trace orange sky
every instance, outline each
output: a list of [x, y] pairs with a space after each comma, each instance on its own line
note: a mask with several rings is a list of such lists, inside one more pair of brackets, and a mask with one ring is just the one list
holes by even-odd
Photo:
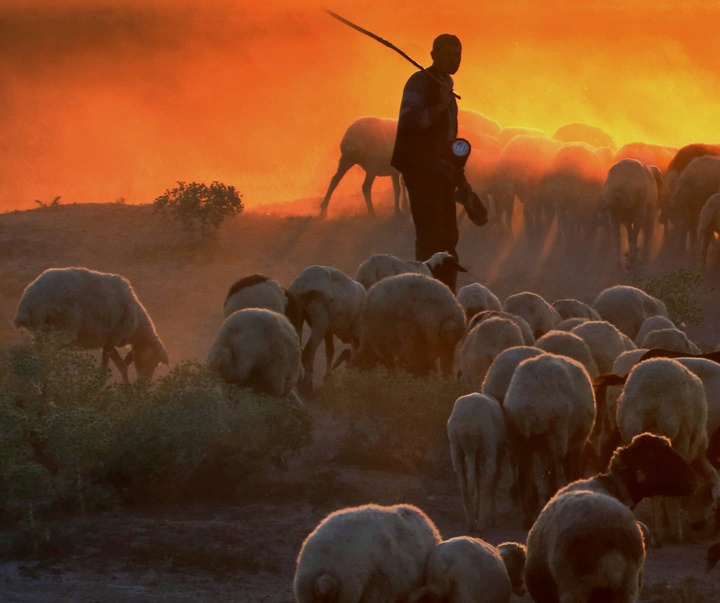
[[123, 196], [129, 203], [148, 203], [177, 181], [220, 181], [237, 186], [248, 206], [305, 197], [321, 197], [337, 162], [339, 141], [346, 126], [359, 115], [396, 116], [402, 86], [414, 68], [390, 50], [336, 22], [319, 10], [325, 5], [397, 44], [420, 62], [427, 64], [432, 37], [446, 31], [458, 34], [464, 45], [463, 63], [455, 79], [462, 107], [482, 112], [506, 126], [536, 127], [551, 133], [566, 122], [581, 121], [607, 129], [619, 144], [636, 140], [679, 146], [696, 141], [720, 143], [720, 77], [718, 73], [720, 6], [718, 2], [691, 2], [678, 9], [670, 1], [613, 1], [564, 7], [558, 0], [543, 3], [518, 0], [504, 3], [457, 2], [440, 14], [433, 3], [411, 3], [426, 7], [420, 11], [377, 0], [316, 2], [277, 0], [198, 3], [161, 0], [71, 2], [4, 0], [0, 18], [0, 209], [33, 208], [35, 198], [47, 201], [61, 194], [61, 202], [111, 202]]

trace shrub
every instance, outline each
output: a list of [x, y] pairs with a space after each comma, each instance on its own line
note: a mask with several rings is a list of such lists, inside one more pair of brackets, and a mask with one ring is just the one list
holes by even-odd
[[233, 187], [214, 181], [209, 187], [203, 183], [188, 183], [178, 181], [178, 186], [171, 190], [167, 190], [153, 201], [153, 205], [156, 211], [167, 212], [172, 219], [181, 223], [185, 230], [196, 234], [203, 238], [207, 238], [215, 232], [227, 217], [240, 213], [244, 209], [241, 197]]
[[640, 285], [641, 289], [664, 302], [667, 308], [670, 319], [677, 325], [688, 324], [693, 324], [697, 325], [703, 323], [703, 312], [697, 301], [698, 296], [712, 291], [711, 287], [707, 284], [701, 271], [697, 270], [680, 269], [663, 276], [643, 281]]

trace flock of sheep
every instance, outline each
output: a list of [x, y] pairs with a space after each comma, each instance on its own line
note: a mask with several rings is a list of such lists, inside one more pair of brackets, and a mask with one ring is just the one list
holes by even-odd
[[[511, 295], [502, 301], [480, 282], [461, 288], [456, 295], [436, 277], [447, 270], [463, 270], [451, 255], [442, 251], [425, 262], [408, 262], [387, 254], [373, 255], [361, 264], [353, 278], [330, 266], [307, 266], [285, 289], [273, 279], [255, 273], [231, 285], [224, 303], [225, 319], [207, 356], [207, 365], [228, 382], [276, 396], [309, 399], [313, 391], [315, 358], [319, 343], [325, 342], [326, 375], [344, 361], [360, 369], [381, 365], [422, 375], [438, 369], [477, 391], [457, 399], [447, 425], [450, 452], [470, 535], [478, 535], [496, 522], [495, 501], [501, 470], [507, 460], [512, 472], [511, 498], [519, 505], [529, 534], [526, 544], [506, 543], [496, 548], [472, 536], [442, 540], [431, 520], [411, 504], [386, 507], [374, 505], [339, 510], [323, 520], [301, 545], [293, 587], [298, 603], [393, 601], [419, 602], [431, 595], [458, 603], [482, 602], [503, 603], [527, 590], [535, 602], [636, 601], [641, 588], [647, 540], [655, 544], [684, 538], [679, 499], [697, 491], [707, 517], [720, 495], [720, 477], [716, 471], [720, 408], [720, 366], [673, 324], [663, 303], [633, 286], [616, 286], [603, 290], [590, 306], [574, 298], [549, 302], [531, 291]], [[169, 360], [152, 322], [126, 278], [72, 266], [46, 270], [27, 286], [16, 309], [15, 326], [31, 330], [55, 328], [81, 347], [101, 350], [104, 367], [112, 360], [126, 380], [128, 366], [134, 363], [138, 377], [150, 380], [158, 364]], [[631, 509], [644, 498], [651, 498], [652, 520], [649, 528], [639, 523]], [[350, 346], [335, 358], [335, 338]], [[116, 348], [128, 345], [132, 348], [123, 360]], [[718, 545], [711, 546], [708, 559], [716, 559]]]
[[[543, 239], [556, 221], [561, 244], [572, 249], [590, 245], [602, 230], [616, 249], [618, 263], [623, 258], [621, 229], [625, 230], [627, 252], [630, 262], [640, 261], [651, 252], [655, 228], [663, 230], [665, 244], [676, 253], [696, 254], [703, 268], [710, 243], [720, 231], [720, 145], [692, 144], [678, 149], [641, 142], [629, 143], [617, 149], [612, 138], [600, 129], [582, 124], [570, 124], [561, 128], [550, 139], [542, 131], [517, 128], [502, 128], [494, 120], [473, 111], [461, 110], [459, 135], [469, 140], [473, 148], [466, 170], [469, 182], [491, 210], [492, 222], [510, 231], [516, 199], [521, 204], [525, 235], [532, 239]], [[362, 166], [366, 174], [362, 189], [369, 214], [374, 215], [371, 188], [376, 176], [392, 177], [396, 212], [400, 211], [401, 178], [390, 162], [397, 124], [396, 120], [363, 116], [348, 127], [340, 143], [341, 157], [321, 205], [321, 216], [327, 215], [330, 198], [345, 173], [354, 165]]]

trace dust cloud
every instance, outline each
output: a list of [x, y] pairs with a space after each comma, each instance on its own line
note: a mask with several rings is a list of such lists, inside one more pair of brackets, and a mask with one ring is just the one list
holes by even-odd
[[[0, 147], [0, 206], [3, 210], [35, 208], [35, 200], [47, 202], [60, 194], [62, 203], [127, 201], [147, 204], [177, 181], [221, 181], [238, 187], [248, 207], [322, 195], [337, 163], [339, 141], [349, 122], [364, 114], [395, 118], [403, 84], [414, 68], [388, 49], [323, 14], [321, 2], [299, 3], [283, 0], [204, 3], [120, 0], [59, 2], [7, 0], [0, 9], [0, 122], [3, 143]], [[720, 79], [713, 62], [720, 52], [712, 27], [720, 10], [691, 4], [675, 9], [668, 3], [610, 2], [592, 9], [550, 7], [519, 0], [501, 6], [479, 7], [473, 2], [458, 2], [442, 14], [372, 1], [339, 0], [329, 7], [396, 44], [422, 64], [428, 64], [432, 37], [444, 31], [456, 33], [464, 43], [463, 63], [455, 79], [463, 107], [484, 113], [504, 125], [539, 128], [550, 134], [565, 123], [583, 122], [606, 129], [619, 145], [636, 140], [678, 147], [693, 141], [720, 143]], [[337, 194], [357, 193], [358, 174], [339, 186]]]

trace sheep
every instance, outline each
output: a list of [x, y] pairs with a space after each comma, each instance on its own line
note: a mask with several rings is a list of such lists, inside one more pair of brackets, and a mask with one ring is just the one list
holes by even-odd
[[[720, 477], [705, 457], [708, 443], [707, 424], [708, 407], [702, 382], [695, 374], [674, 359], [657, 358], [641, 362], [634, 367], [628, 376], [625, 386], [618, 401], [617, 422], [623, 442], [627, 443], [636, 435], [647, 432], [668, 437], [676, 451], [697, 470], [712, 487], [713, 498], [717, 499], [720, 489]], [[659, 545], [664, 538], [661, 504], [665, 505], [671, 528], [670, 537], [682, 540], [679, 500], [652, 498], [652, 542]]]
[[570, 298], [557, 300], [552, 303], [552, 307], [557, 311], [563, 321], [564, 320], [575, 317], [584, 318], [590, 320], [601, 320], [600, 315], [592, 308], [586, 304], [578, 300]]
[[[589, 376], [581, 364], [569, 358], [547, 354], [521, 361], [513, 374], [503, 405], [507, 418], [510, 458], [517, 468], [517, 483], [519, 487], [525, 525], [530, 526], [540, 507], [555, 492], [567, 483], [580, 477], [580, 461], [584, 443], [591, 431], [595, 415], [594, 396]], [[543, 463], [548, 468], [539, 475], [548, 475], [547, 492], [541, 491], [536, 463]]]
[[604, 320], [613, 324], [623, 333], [632, 339], [636, 337], [637, 333], [645, 319], [651, 316], [658, 315], [668, 317], [668, 312], [663, 302], [635, 287], [623, 285], [617, 285], [605, 289], [599, 293], [592, 305]]
[[650, 331], [645, 337], [641, 343], [641, 347], [648, 349], [655, 348], [661, 348], [691, 354], [699, 354], [700, 350], [697, 345], [690, 341], [685, 333], [674, 327]]
[[509, 603], [512, 593], [522, 597], [525, 592], [523, 573], [525, 562], [525, 547], [517, 543], [502, 543], [496, 548], [481, 540], [464, 536], [460, 536], [440, 542], [429, 556], [426, 566], [424, 586], [417, 590], [408, 597], [408, 603], [418, 603], [427, 597], [452, 603]]
[[664, 209], [668, 201], [674, 193], [677, 187], [678, 180], [681, 174], [690, 162], [697, 157], [706, 156], [720, 156], [720, 145], [711, 145], [699, 143], [694, 143], [685, 146], [676, 151], [667, 167], [664, 171], [664, 182], [663, 191], [660, 197], [659, 202], [660, 216], [661, 222], [665, 222]]
[[458, 291], [457, 296], [458, 301], [464, 309], [466, 316], [466, 320], [469, 321], [477, 314], [486, 310], [502, 311], [502, 306], [496, 295], [486, 287], [478, 283], [472, 283], [463, 287]]
[[513, 374], [518, 365], [524, 360], [543, 354], [543, 350], [532, 346], [528, 346], [522, 345], [509, 348], [497, 355], [487, 372], [481, 387], [481, 393], [485, 394], [494, 398], [502, 405]]
[[460, 109], [458, 113], [458, 121], [466, 128], [477, 134], [481, 133], [488, 136], [497, 137], [501, 130], [500, 124], [496, 121], [476, 111], [465, 109]]
[[617, 265], [621, 264], [622, 257], [620, 227], [625, 226], [628, 244], [628, 256], [632, 266], [638, 258], [638, 234], [643, 233], [643, 259], [648, 260], [651, 249], [658, 189], [654, 174], [648, 166], [638, 160], [627, 158], [615, 163], [608, 171], [602, 190], [603, 204], [602, 209], [609, 214], [612, 227]]
[[433, 369], [438, 358], [443, 372], [448, 375], [452, 374], [455, 347], [462, 337], [465, 329], [465, 316], [462, 308], [448, 287], [435, 279], [420, 274], [402, 274], [381, 280], [369, 289], [360, 324], [360, 340], [359, 347], [351, 362], [354, 367], [367, 368], [380, 362], [393, 368], [398, 362], [415, 374], [424, 374]]
[[219, 374], [224, 381], [243, 387], [250, 387], [255, 391], [277, 397], [288, 397], [297, 384], [300, 371], [300, 344], [295, 329], [286, 316], [270, 310], [255, 308], [238, 310], [225, 319], [208, 353], [207, 364], [209, 369]]
[[641, 344], [644, 339], [651, 331], [668, 328], [676, 328], [674, 323], [669, 318], [659, 315], [651, 316], [645, 319], [642, 324], [635, 337], [635, 344], [641, 347]]
[[313, 265], [306, 268], [291, 282], [288, 288], [288, 297], [293, 300], [294, 310], [294, 325], [298, 338], [302, 340], [302, 328], [306, 321], [312, 330], [302, 353], [303, 377], [299, 387], [307, 394], [313, 390], [313, 374], [315, 354], [321, 341], [325, 341], [326, 361], [326, 376], [330, 373], [334, 354], [334, 336], [356, 348], [359, 338], [359, 321], [365, 302], [366, 292], [363, 286], [334, 267]]
[[617, 328], [607, 321], [587, 321], [573, 328], [570, 332], [582, 338], [588, 346], [600, 373], [610, 372], [613, 362], [622, 352], [627, 351], [627, 345], [634, 345], [631, 341], [627, 342]]
[[284, 290], [277, 281], [260, 274], [254, 274], [237, 280], [231, 287], [225, 299], [223, 311], [225, 319], [235, 311], [248, 308], [262, 308], [285, 314], [288, 300]]
[[405, 504], [386, 506], [370, 504], [335, 511], [322, 520], [304, 541], [298, 554], [293, 589], [297, 603], [317, 603], [333, 601], [340, 603], [362, 603], [372, 601], [392, 601], [403, 600], [423, 585], [426, 561], [441, 540], [439, 532], [431, 520], [417, 507]]
[[590, 350], [586, 342], [576, 334], [568, 332], [554, 330], [546, 333], [535, 342], [535, 347], [552, 354], [566, 356], [575, 359], [584, 366], [591, 378], [598, 376], [598, 369]]
[[367, 173], [361, 187], [369, 216], [376, 216], [370, 191], [376, 176], [390, 176], [392, 181], [395, 213], [400, 213], [400, 173], [390, 164], [397, 128], [397, 120], [368, 116], [356, 120], [346, 129], [340, 144], [341, 154], [336, 172], [332, 177], [325, 196], [320, 206], [320, 217], [326, 217], [330, 199], [335, 189], [348, 170], [357, 164]]
[[698, 222], [697, 237], [701, 271], [705, 271], [708, 249], [711, 241], [716, 241], [716, 235], [720, 234], [720, 193], [716, 193], [707, 198], [701, 210]]
[[491, 364], [499, 353], [511, 347], [523, 345], [524, 341], [520, 330], [514, 322], [506, 318], [493, 317], [481, 322], [469, 331], [462, 345], [459, 356], [460, 373], [471, 387], [479, 389]]
[[515, 323], [521, 331], [525, 345], [530, 345], [534, 344], [535, 340], [531, 327], [525, 319], [520, 316], [504, 311], [487, 310], [477, 313], [473, 318], [468, 321], [467, 328], [467, 333], [483, 321], [493, 317], [507, 318]]
[[613, 164], [624, 159], [636, 159], [648, 166], [655, 166], [659, 169], [661, 173], [665, 173], [673, 157], [673, 153], [666, 147], [659, 145], [642, 142], [632, 142], [624, 145], [618, 149], [613, 158]]
[[523, 136], [547, 138], [547, 134], [543, 131], [535, 128], [513, 127], [508, 127], [500, 129], [502, 130], [495, 136], [504, 147], [513, 139], [519, 136]]
[[461, 397], [456, 400], [447, 423], [447, 430], [453, 467], [459, 483], [468, 533], [481, 533], [487, 528], [495, 525], [496, 513], [496, 494], [505, 452], [506, 426], [505, 416], [498, 401], [484, 394], [473, 393]]
[[633, 512], [616, 498], [585, 490], [557, 494], [542, 510], [528, 534], [525, 579], [528, 592], [536, 603], [589, 603], [597, 601], [612, 601], [618, 603], [636, 603], [640, 593], [645, 556], [645, 546], [643, 532]]
[[532, 328], [533, 335], [536, 339], [553, 329], [561, 320], [559, 313], [539, 295], [526, 291], [511, 295], [504, 300], [503, 307], [504, 311], [524, 318]]
[[[48, 268], [28, 285], [23, 292], [13, 321], [16, 328], [41, 331], [51, 329], [61, 331], [68, 341], [85, 349], [102, 349], [101, 365], [106, 370], [111, 359], [121, 374], [124, 381], [128, 381], [127, 367], [134, 362], [138, 379], [151, 381], [158, 363], [169, 365], [167, 353], [146, 310], [137, 297], [129, 281], [120, 275], [95, 271], [82, 267]], [[116, 348], [128, 345], [132, 347], [123, 361]]]
[[360, 264], [355, 275], [355, 280], [363, 285], [366, 290], [380, 280], [387, 277], [405, 273], [415, 273], [433, 277], [443, 282], [447, 279], [450, 273], [467, 272], [457, 261], [455, 257], [448, 252], [437, 252], [424, 262], [403, 260], [390, 254], [374, 254]]
[[552, 137], [555, 140], [565, 143], [582, 143], [597, 148], [606, 147], [613, 150], [617, 148], [612, 137], [600, 128], [580, 123], [571, 123], [562, 126], [556, 130]]
[[562, 320], [556, 327], [555, 330], [562, 331], [571, 331], [577, 326], [584, 323], [596, 319], [588, 319], [580, 317], [573, 317]]

